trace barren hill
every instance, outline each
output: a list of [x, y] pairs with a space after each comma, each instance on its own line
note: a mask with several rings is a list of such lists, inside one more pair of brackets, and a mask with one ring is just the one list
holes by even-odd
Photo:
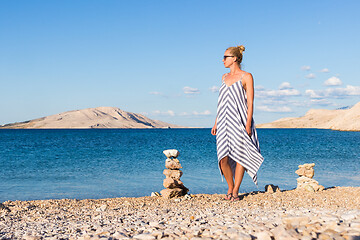
[[360, 131], [360, 102], [349, 109], [334, 110], [316, 109], [312, 109], [307, 112], [304, 116], [296, 118], [295, 117], [289, 118], [283, 118], [270, 123], [260, 124], [257, 125], [257, 128], [311, 128], [328, 129], [344, 131]]
[[0, 127], [1, 128], [8, 128], [15, 129], [13, 128], [30, 129], [55, 129], [82, 128], [183, 128], [183, 127], [148, 118], [140, 114], [127, 112], [115, 107], [98, 107], [96, 108], [92, 108], [70, 111], [57, 114], [41, 118], [19, 123], [6, 124]]

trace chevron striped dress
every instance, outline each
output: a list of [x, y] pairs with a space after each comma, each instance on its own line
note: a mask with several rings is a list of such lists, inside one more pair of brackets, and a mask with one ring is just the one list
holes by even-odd
[[246, 132], [247, 112], [248, 109], [246, 92], [242, 84], [243, 75], [240, 80], [228, 87], [223, 81], [219, 91], [217, 114], [217, 130], [216, 137], [218, 162], [220, 173], [223, 174], [220, 165], [220, 160], [227, 156], [229, 157], [229, 164], [234, 174], [235, 173], [236, 163], [238, 163], [242, 165], [253, 180], [257, 186], [257, 172], [263, 162], [263, 158], [260, 152], [259, 142], [257, 136], [254, 120], [252, 118], [251, 137]]

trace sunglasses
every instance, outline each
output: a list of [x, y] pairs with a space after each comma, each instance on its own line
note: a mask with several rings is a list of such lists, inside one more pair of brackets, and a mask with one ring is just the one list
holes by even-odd
[[224, 55], [223, 58], [224, 62], [225, 61], [227, 57], [235, 57], [233, 56]]

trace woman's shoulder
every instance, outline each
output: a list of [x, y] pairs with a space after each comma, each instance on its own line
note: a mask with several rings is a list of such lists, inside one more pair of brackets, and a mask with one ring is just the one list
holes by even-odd
[[249, 72], [243, 71], [242, 74], [244, 78], [247, 77], [252, 77], [252, 74]]
[[253, 77], [251, 73], [247, 72], [244, 71], [242, 79], [245, 81], [252, 81], [253, 79]]
[[224, 81], [226, 77], [229, 73], [226, 73], [222, 75], [222, 83]]

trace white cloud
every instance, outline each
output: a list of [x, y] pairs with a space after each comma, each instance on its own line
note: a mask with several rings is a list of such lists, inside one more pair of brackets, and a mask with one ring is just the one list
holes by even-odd
[[276, 107], [270, 108], [272, 107], [264, 106], [258, 106], [257, 109], [261, 111], [270, 112], [292, 112], [292, 109], [286, 106]]
[[325, 69], [320, 70], [320, 72], [325, 73], [326, 73], [330, 72], [328, 68], [323, 68]]
[[170, 110], [169, 109], [166, 113], [171, 116], [175, 116], [175, 115], [174, 111]]
[[206, 111], [200, 112], [194, 111], [190, 113], [186, 112], [183, 112], [178, 115], [181, 116], [207, 116], [211, 115], [211, 112], [208, 110], [204, 110]]
[[192, 87], [185, 86], [183, 89], [184, 93], [187, 94], [198, 94], [200, 93], [199, 89], [195, 88], [190, 88]]
[[306, 71], [308, 71], [312, 68], [309, 66], [303, 66], [302, 65], [301, 70]]
[[320, 96], [317, 92], [317, 91], [311, 89], [307, 89], [305, 92], [305, 95], [307, 95], [311, 98], [317, 99], [318, 98], [322, 98], [322, 96]]
[[325, 99], [312, 99], [311, 98], [310, 103], [313, 104], [324, 106], [334, 105], [335, 104]]
[[278, 90], [265, 90], [257, 91], [255, 92], [256, 96], [260, 98], [275, 97], [295, 96], [299, 96], [301, 95], [299, 91], [295, 89], [282, 89]]
[[337, 86], [342, 85], [342, 81], [338, 78], [336, 77], [332, 77], [328, 79], [324, 82], [324, 85], [329, 86]]
[[155, 115], [170, 116], [175, 116], [175, 115], [174, 111], [170, 110], [163, 112], [160, 111], [160, 110], [156, 110], [152, 112], [154, 116]]
[[281, 83], [278, 90], [267, 90], [261, 86], [260, 88], [256, 88], [255, 91], [255, 96], [259, 98], [263, 98], [270, 99], [278, 98], [276, 99], [292, 96], [300, 96], [301, 94], [298, 90], [294, 89], [289, 82], [285, 82]]
[[324, 90], [314, 90], [310, 89], [306, 90], [306, 95], [307, 95], [311, 98], [319, 99], [322, 98], [343, 98], [351, 96], [360, 96], [360, 87], [358, 86], [347, 85], [345, 88], [328, 88]]
[[279, 87], [280, 90], [287, 89], [293, 89], [293, 88], [290, 84], [289, 82], [285, 82], [281, 83], [281, 85]]
[[259, 86], [255, 86], [255, 90], [261, 90], [259, 91], [266, 89], [261, 85], [257, 85]]
[[208, 110], [206, 110], [202, 112], [193, 111], [192, 114], [196, 116], [202, 115], [200, 116], [206, 116], [211, 115], [211, 112]]
[[215, 93], [219, 91], [219, 87], [217, 86], [211, 86], [213, 87], [209, 88], [211, 92]]
[[311, 73], [307, 75], [306, 74], [305, 78], [312, 79], [316, 77], [316, 75], [312, 73]]
[[190, 114], [186, 112], [183, 112], [178, 115], [180, 116], [189, 116]]
[[261, 101], [262, 106], [263, 105], [270, 106], [277, 106], [281, 105], [290, 106], [303, 107], [306, 105], [308, 105], [308, 101], [304, 101], [292, 100], [288, 98], [281, 98], [283, 99], [275, 98], [271, 98]]

